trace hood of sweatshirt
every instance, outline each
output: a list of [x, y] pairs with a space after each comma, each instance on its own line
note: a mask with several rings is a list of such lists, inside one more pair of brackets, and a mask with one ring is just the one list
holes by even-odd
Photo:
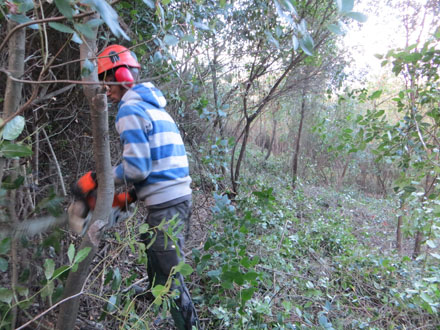
[[122, 106], [124, 102], [129, 101], [127, 100], [133, 101], [137, 100], [146, 102], [152, 105], [157, 108], [164, 108], [166, 105], [166, 100], [161, 91], [157, 88], [150, 82], [145, 82], [147, 83], [142, 83], [134, 86], [129, 90], [125, 93], [121, 100], [120, 106]]

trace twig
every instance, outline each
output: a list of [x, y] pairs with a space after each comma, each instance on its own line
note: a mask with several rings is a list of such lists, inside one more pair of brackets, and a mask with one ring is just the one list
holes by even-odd
[[82, 290], [76, 294], [73, 295], [65, 298], [58, 302], [48, 309], [44, 311], [35, 317], [31, 320], [17, 328], [14, 330], [19, 330], [23, 329], [37, 320], [49, 312], [54, 309], [59, 305], [69, 300], [77, 297], [83, 294], [85, 292]]
[[67, 196], [66, 188], [65, 187], [62, 173], [55, 153], [50, 142], [50, 141], [44, 128], [42, 128], [43, 133], [48, 143], [49, 148], [51, 152], [52, 156], [54, 160], [58, 175], [60, 179], [61, 187], [63, 192], [63, 196]]
[[136, 285], [145, 281], [148, 279], [148, 276], [146, 276], [135, 282], [128, 287], [123, 290], [122, 293], [126, 293], [127, 292], [133, 287]]
[[[9, 39], [11, 38], [14, 33], [20, 29], [24, 28], [31, 25], [38, 24], [53, 22], [68, 20], [65, 16], [57, 16], [59, 17], [54, 17], [36, 20], [32, 20], [28, 22], [18, 25], [11, 30], [0, 45], [0, 51], [4, 48]], [[95, 14], [95, 11], [89, 11], [84, 13], [72, 16], [76, 19], [81, 18], [82, 18]], [[110, 5], [114, 5], [122, 0], [115, 0], [110, 3]]]

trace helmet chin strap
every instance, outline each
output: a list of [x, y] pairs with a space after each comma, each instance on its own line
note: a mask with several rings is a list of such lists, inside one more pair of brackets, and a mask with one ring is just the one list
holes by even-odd
[[132, 74], [128, 68], [123, 66], [118, 68], [115, 71], [115, 78], [117, 82], [130, 82], [130, 84], [124, 84], [123, 86], [128, 89], [132, 87], [133, 85], [134, 79]]

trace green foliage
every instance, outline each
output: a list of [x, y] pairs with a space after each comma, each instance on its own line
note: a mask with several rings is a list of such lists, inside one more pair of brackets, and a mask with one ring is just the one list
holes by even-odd
[[[403, 50], [391, 50], [385, 57], [384, 64], [391, 63], [393, 73], [397, 75], [403, 75], [410, 80], [412, 87], [401, 89], [393, 99], [396, 109], [399, 114], [398, 120], [391, 120], [384, 110], [368, 110], [364, 116], [359, 116], [357, 121], [363, 128], [364, 141], [376, 143], [374, 152], [378, 160], [384, 159], [397, 164], [400, 169], [400, 177], [395, 181], [394, 190], [408, 206], [410, 211], [406, 218], [405, 230], [407, 234], [423, 233], [428, 239], [439, 236], [436, 229], [439, 225], [437, 218], [432, 211], [437, 208], [436, 200], [440, 193], [437, 188], [438, 166], [438, 145], [436, 137], [439, 123], [436, 113], [438, 109], [438, 102], [440, 101], [438, 67], [440, 55], [438, 48], [439, 39], [434, 38], [423, 45], [412, 45]], [[371, 95], [370, 99], [380, 98], [382, 91], [378, 90]]]
[[[413, 322], [438, 322], [438, 264], [432, 260], [425, 271], [422, 263], [393, 255], [386, 256], [380, 247], [372, 248], [364, 244], [369, 231], [377, 227], [374, 218], [366, 217], [361, 220], [366, 236], [359, 236], [361, 230], [353, 224], [360, 220], [358, 213], [362, 205], [370, 207], [373, 215], [393, 222], [395, 203], [382, 200], [367, 199], [356, 193], [337, 193], [327, 189], [311, 197], [299, 188], [294, 193], [285, 185], [276, 182], [258, 181], [265, 173], [260, 173], [250, 179], [251, 190], [243, 189], [246, 196], [232, 203], [226, 196], [214, 195], [215, 205], [212, 210], [214, 215], [211, 232], [202, 250], [193, 250], [196, 271], [203, 283], [201, 303], [206, 309], [204, 316], [209, 319], [209, 327], [222, 329], [263, 328], [285, 329], [303, 327], [338, 329], [348, 325], [354, 328], [383, 328], [395, 326], [412, 327]], [[380, 318], [379, 315], [395, 315], [395, 318]], [[389, 208], [386, 214], [377, 212], [381, 208]]]

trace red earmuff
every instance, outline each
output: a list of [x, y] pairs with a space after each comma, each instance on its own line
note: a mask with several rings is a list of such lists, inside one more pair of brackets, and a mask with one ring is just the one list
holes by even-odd
[[117, 82], [130, 82], [130, 84], [125, 84], [124, 86], [128, 87], [126, 88], [131, 88], [133, 84], [134, 80], [133, 76], [129, 69], [126, 67], [122, 67], [124, 66], [117, 68], [115, 71], [115, 78]]

